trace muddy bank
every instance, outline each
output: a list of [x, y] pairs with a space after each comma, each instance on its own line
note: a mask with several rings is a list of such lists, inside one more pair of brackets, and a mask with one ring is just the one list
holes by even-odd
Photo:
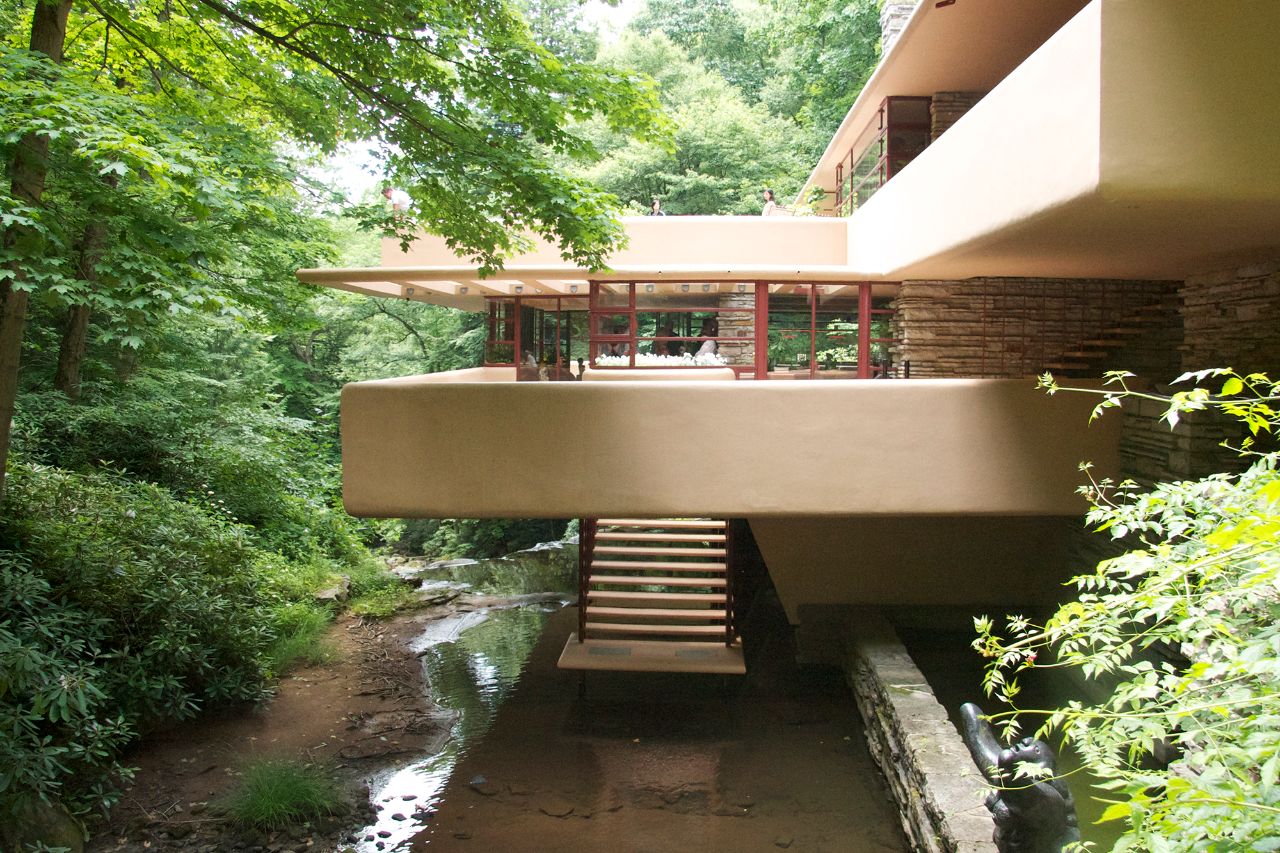
[[[491, 612], [559, 608], [566, 601], [564, 593], [548, 591], [569, 587], [577, 552], [552, 545], [527, 554], [487, 561], [395, 561], [394, 570], [419, 586], [424, 607], [380, 622], [340, 616], [325, 637], [337, 650], [331, 662], [296, 671], [282, 680], [273, 699], [261, 705], [225, 709], [147, 736], [125, 759], [139, 771], [108, 819], [91, 825], [88, 851], [271, 851], [385, 846], [392, 833], [381, 825], [417, 827], [428, 806], [409, 793], [391, 809], [377, 795], [397, 773], [429, 756], [441, 755], [458, 732], [460, 710], [435, 701], [427, 684], [430, 648], [454, 645], [465, 630], [483, 623]], [[332, 769], [345, 787], [340, 813], [273, 833], [239, 829], [228, 822], [224, 805], [246, 763], [268, 758], [319, 763]]]

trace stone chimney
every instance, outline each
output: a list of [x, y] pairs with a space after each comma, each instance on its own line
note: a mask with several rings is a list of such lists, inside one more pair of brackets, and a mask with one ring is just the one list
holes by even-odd
[[885, 2], [880, 12], [881, 38], [881, 56], [887, 54], [906, 24], [915, 7], [916, 2], [894, 2], [890, 0]]

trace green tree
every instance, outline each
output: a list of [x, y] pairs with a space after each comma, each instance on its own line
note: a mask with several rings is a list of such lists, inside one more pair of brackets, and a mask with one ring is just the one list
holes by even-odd
[[803, 181], [805, 166], [794, 149], [795, 124], [773, 117], [763, 107], [750, 105], [730, 83], [692, 60], [662, 31], [643, 36], [630, 32], [601, 54], [600, 61], [648, 75], [656, 82], [663, 106], [668, 109], [675, 127], [671, 146], [605, 136], [596, 142], [605, 157], [584, 173], [592, 180], [643, 210], [652, 196], [661, 196], [665, 210], [673, 214], [754, 214], [760, 212], [762, 188], [773, 187], [783, 198]]
[[755, 101], [771, 70], [771, 57], [767, 50], [753, 43], [748, 23], [738, 5], [730, 0], [702, 0], [696, 3], [685, 0], [647, 0], [646, 4], [630, 25], [632, 30], [644, 36], [660, 31], [708, 69], [717, 73], [751, 100]]
[[755, 42], [769, 46], [776, 71], [761, 89], [760, 100], [777, 115], [795, 119], [805, 130], [801, 154], [811, 161], [817, 158], [849, 110], [880, 59], [879, 0], [768, 0], [769, 14], [763, 18], [754, 34]]
[[[30, 12], [11, 16], [30, 20], [30, 44], [6, 50], [0, 87], [7, 100], [0, 116], [0, 149], [14, 178], [0, 200], [3, 229], [3, 314], [0, 318], [0, 423], [11, 419], [29, 291], [57, 282], [68, 305], [136, 309], [154, 288], [131, 265], [179, 260], [193, 267], [220, 235], [216, 227], [154, 228], [147, 216], [179, 206], [165, 224], [189, 226], [219, 216], [231, 228], [258, 225], [267, 214], [249, 198], [256, 191], [271, 197], [282, 186], [254, 178], [286, 141], [331, 150], [340, 139], [368, 139], [385, 151], [388, 176], [414, 195], [415, 212], [401, 217], [367, 207], [363, 217], [409, 240], [424, 223], [490, 270], [534, 232], [559, 244], [566, 257], [596, 268], [620, 236], [613, 197], [556, 165], [591, 152], [590, 144], [572, 130], [574, 120], [599, 115], [616, 131], [648, 134], [657, 126], [652, 98], [623, 73], [559, 58], [537, 43], [523, 19], [504, 2], [423, 2], [405, 7], [305, 2], [248, 6], [205, 0], [128, 3], [93, 0], [74, 10], [69, 2], [36, 2]], [[119, 258], [112, 217], [160, 240]], [[206, 301], [203, 275], [181, 276], [185, 291], [155, 301], [161, 306]], [[61, 180], [74, 217], [53, 216], [43, 203], [49, 180]], [[238, 148], [208, 138], [207, 127], [226, 126], [249, 141]], [[68, 346], [75, 350], [85, 328], [84, 312], [68, 321]], [[133, 299], [111, 305], [121, 291], [108, 277], [134, 281]], [[68, 21], [78, 35], [64, 58]], [[8, 454], [7, 432], [0, 431], [0, 460]], [[71, 391], [78, 381], [66, 376], [59, 383]]]
[[[1079, 593], [1041, 626], [1015, 615], [1000, 630], [986, 617], [977, 620], [976, 648], [991, 659], [985, 682], [988, 692], [1017, 706], [1020, 673], [1033, 668], [1065, 668], [1097, 682], [1107, 695], [1099, 702], [1072, 700], [1062, 707], [997, 715], [1012, 732], [1025, 720], [1039, 720], [1038, 735], [1059, 734], [1076, 750], [1085, 766], [1100, 780], [1101, 798], [1110, 802], [1102, 820], [1126, 820], [1126, 831], [1113, 849], [1125, 851], [1274, 850], [1280, 840], [1280, 547], [1280, 453], [1256, 451], [1248, 439], [1242, 449], [1249, 467], [1239, 475], [1217, 474], [1198, 481], [1160, 484], [1145, 492], [1132, 483], [1095, 482], [1086, 491], [1093, 504], [1088, 521], [1123, 544], [1125, 552], [1073, 581]], [[1221, 379], [1216, 396], [1203, 386], [1165, 398], [1126, 389], [1125, 374], [1114, 374], [1094, 415], [1134, 397], [1166, 400], [1171, 426], [1186, 412], [1212, 409], [1238, 418], [1253, 436], [1272, 434], [1280, 425], [1280, 385], [1259, 374], [1240, 376], [1228, 369], [1186, 374], [1177, 381]], [[1050, 392], [1060, 389], [1046, 376]]]

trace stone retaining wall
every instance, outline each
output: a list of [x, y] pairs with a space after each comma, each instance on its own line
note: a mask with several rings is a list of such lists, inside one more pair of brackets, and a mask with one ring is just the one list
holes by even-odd
[[1219, 367], [1231, 367], [1244, 372], [1267, 372], [1274, 378], [1280, 377], [1280, 261], [1188, 279], [1182, 291], [1184, 305], [1185, 345], [1182, 361], [1185, 371]]
[[[898, 359], [910, 361], [912, 377], [1020, 378], [1036, 375], [1056, 363], [1072, 360], [1084, 341], [1102, 337], [1104, 330], [1127, 324], [1139, 327], [1142, 333], [1126, 337], [1128, 344], [1113, 347], [1087, 371], [1095, 376], [1108, 369], [1124, 369], [1164, 382], [1178, 373], [1181, 332], [1177, 309], [1177, 282], [1004, 278], [978, 278], [962, 281], [903, 281], [895, 302], [895, 335], [901, 339]], [[1141, 314], [1142, 307], [1159, 303], [1162, 307], [1157, 315]]]
[[935, 141], [983, 97], [986, 93], [962, 91], [963, 92], [937, 92], [932, 97], [930, 109], [931, 115], [931, 141]]
[[915, 850], [925, 853], [996, 853], [992, 837], [994, 824], [983, 803], [987, 786], [953, 724], [886, 619], [875, 610], [856, 610], [847, 631], [844, 667], [863, 719], [869, 750], [884, 776], [900, 812], [903, 827]]

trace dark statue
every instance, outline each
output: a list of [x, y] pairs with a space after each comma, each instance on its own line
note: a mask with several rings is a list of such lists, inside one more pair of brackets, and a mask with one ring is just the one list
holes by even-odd
[[[1050, 747], [1042, 741], [1027, 737], [1006, 748], [1001, 746], [979, 707], [971, 702], [961, 707], [964, 740], [974, 760], [993, 789], [984, 801], [995, 822], [993, 839], [1000, 853], [1059, 853], [1070, 843], [1081, 840], [1072, 796], [1064, 781], [1056, 776], [1056, 758]], [[1014, 778], [1019, 763], [1032, 763], [1048, 769], [1053, 776], [1038, 779]]]

